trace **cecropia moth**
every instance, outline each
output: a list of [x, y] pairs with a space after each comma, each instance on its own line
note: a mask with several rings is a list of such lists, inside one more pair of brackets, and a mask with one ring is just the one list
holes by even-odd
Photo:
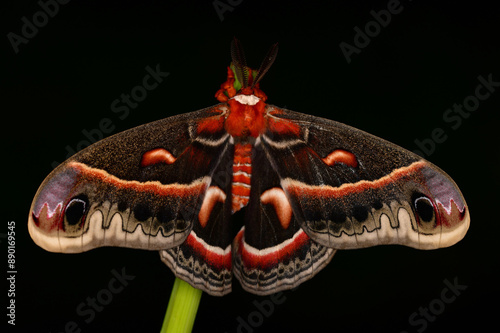
[[73, 156], [54, 170], [41, 185], [31, 206], [28, 225], [31, 238], [47, 251], [76, 253], [103, 246], [119, 246], [159, 251], [162, 261], [180, 278], [214, 296], [230, 293], [233, 274], [248, 292], [262, 295], [292, 288], [311, 278], [329, 262], [337, 249], [361, 248], [382, 244], [399, 244], [421, 249], [434, 249], [453, 245], [465, 236], [470, 221], [468, 208], [460, 191], [452, 179], [437, 167], [419, 156], [382, 139], [337, 122], [287, 110], [266, 103], [267, 98], [258, 85], [277, 55], [277, 43], [272, 47], [258, 70], [248, 68], [239, 42], [235, 39], [231, 47], [232, 63], [228, 69], [227, 79], [216, 94], [219, 104], [205, 109], [164, 119], [131, 129], [100, 141]]

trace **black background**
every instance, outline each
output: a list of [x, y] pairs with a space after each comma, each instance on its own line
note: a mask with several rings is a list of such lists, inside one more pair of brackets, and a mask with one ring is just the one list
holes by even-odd
[[[270, 298], [245, 293], [236, 281], [231, 294], [222, 298], [203, 295], [194, 328], [195, 332], [238, 332], [239, 318], [258, 327], [239, 328], [241, 332], [418, 332], [486, 331], [496, 319], [499, 308], [498, 203], [498, 111], [500, 104], [500, 87], [454, 130], [443, 119], [444, 111], [474, 94], [479, 74], [500, 82], [499, 11], [484, 2], [401, 0], [402, 9], [348, 64], [339, 46], [342, 41], [353, 45], [355, 25], [363, 29], [373, 18], [369, 11], [386, 9], [389, 1], [232, 1], [231, 11], [224, 11], [222, 21], [211, 1], [72, 1], [59, 7], [59, 12], [15, 53], [7, 35], [10, 31], [20, 35], [24, 16], [31, 20], [41, 7], [36, 1], [7, 1], [1, 11], [2, 37], [1, 89], [3, 174], [2, 189], [2, 265], [7, 272], [6, 222], [16, 221], [16, 330], [26, 332], [64, 332], [66, 323], [73, 320], [82, 332], [159, 332], [174, 278], [155, 252], [107, 247], [76, 255], [48, 253], [31, 242], [26, 225], [30, 203], [39, 185], [52, 169], [51, 163], [65, 160], [67, 144], [74, 149], [85, 137], [82, 131], [96, 129], [103, 118], [110, 118], [115, 129], [106, 136], [150, 121], [215, 105], [214, 93], [225, 79], [231, 38], [236, 35], [244, 44], [249, 65], [256, 68], [272, 43], [280, 42], [279, 57], [261, 85], [272, 104], [346, 123], [413, 150], [418, 148], [414, 140], [429, 139], [434, 128], [442, 128], [447, 137], [427, 158], [450, 174], [461, 188], [471, 211], [471, 227], [465, 239], [451, 248], [423, 252], [397, 245], [338, 252], [329, 265], [312, 280], [279, 297], [285, 302], [275, 305], [268, 317], [259, 314], [255, 302], [269, 302]], [[109, 107], [114, 100], [142, 83], [146, 66], [157, 67], [171, 74], [122, 120]], [[77, 306], [108, 286], [113, 270], [122, 271], [136, 277], [88, 323], [76, 311]], [[409, 316], [439, 299], [446, 279], [468, 287], [425, 327], [409, 323]], [[7, 302], [7, 284], [1, 293]], [[3, 325], [8, 319], [1, 315]]]

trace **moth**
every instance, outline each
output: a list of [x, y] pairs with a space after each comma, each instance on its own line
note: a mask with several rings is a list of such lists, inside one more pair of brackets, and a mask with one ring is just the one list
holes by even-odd
[[434, 249], [453, 245], [465, 236], [470, 222], [468, 207], [458, 187], [448, 175], [434, 165], [415, 154], [382, 139], [338, 122], [291, 111], [268, 104], [259, 83], [274, 62], [279, 47], [273, 44], [258, 70], [248, 68], [240, 42], [234, 38], [231, 47], [232, 64], [227, 68], [227, 80], [216, 93], [219, 104], [195, 112], [178, 115], [137, 127], [102, 140], [74, 155], [49, 174], [36, 193], [29, 214], [28, 229], [34, 242], [48, 251], [74, 253], [104, 246], [116, 246], [159, 251], [161, 259], [177, 277], [210, 294], [220, 296], [231, 292], [233, 274], [247, 292], [262, 295], [293, 288], [311, 278], [329, 263], [337, 249], [352, 249], [384, 244], [400, 244], [419, 249]]

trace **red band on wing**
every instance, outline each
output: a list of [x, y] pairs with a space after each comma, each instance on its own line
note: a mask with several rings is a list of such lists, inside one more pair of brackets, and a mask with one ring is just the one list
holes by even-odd
[[345, 150], [339, 149], [337, 149], [332, 152], [324, 158], [322, 158], [322, 161], [326, 164], [330, 166], [333, 166], [334, 164], [341, 163], [352, 167], [355, 168], [358, 166], [358, 162], [354, 154]]
[[314, 186], [290, 179], [283, 180], [283, 186], [289, 193], [295, 196], [340, 198], [346, 195], [362, 192], [371, 189], [381, 188], [391, 183], [415, 173], [426, 166], [426, 161], [417, 161], [408, 166], [399, 168], [393, 171], [388, 175], [373, 181], [362, 180], [355, 183], [347, 183], [343, 184], [339, 187], [325, 186]]
[[141, 167], [145, 167], [146, 166], [160, 163], [173, 164], [176, 160], [176, 159], [170, 152], [163, 148], [158, 148], [149, 151], [143, 154], [141, 161]]
[[207, 263], [216, 268], [221, 269], [225, 268], [230, 271], [232, 266], [232, 261], [231, 248], [229, 247], [225, 250], [220, 248], [211, 246], [205, 242], [200, 238], [192, 231], [191, 232], [186, 239], [185, 244], [192, 248], [195, 253], [201, 257], [202, 261]]
[[189, 184], [163, 184], [158, 181], [150, 181], [144, 182], [124, 180], [110, 174], [104, 170], [90, 167], [82, 163], [76, 162], [70, 162], [69, 166], [79, 171], [83, 177], [88, 177], [93, 180], [101, 181], [112, 185], [120, 189], [128, 189], [140, 192], [147, 192], [163, 196], [174, 196], [182, 198], [192, 196], [199, 196], [206, 190], [207, 184], [201, 179], [196, 180]]
[[256, 267], [263, 269], [276, 265], [280, 262], [283, 262], [295, 255], [295, 254], [299, 249], [307, 244], [310, 240], [306, 233], [301, 229], [291, 238], [273, 247], [260, 250], [253, 248], [244, 241], [244, 229], [242, 229], [235, 238], [235, 242], [239, 243], [238, 251], [244, 264], [248, 268]]

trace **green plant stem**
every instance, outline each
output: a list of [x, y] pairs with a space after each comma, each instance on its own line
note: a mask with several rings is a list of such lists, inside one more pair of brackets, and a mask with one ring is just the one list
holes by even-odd
[[201, 297], [202, 291], [193, 287], [186, 282], [176, 277], [173, 287], [166, 313], [161, 331], [161, 333], [190, 333], [192, 329]]

